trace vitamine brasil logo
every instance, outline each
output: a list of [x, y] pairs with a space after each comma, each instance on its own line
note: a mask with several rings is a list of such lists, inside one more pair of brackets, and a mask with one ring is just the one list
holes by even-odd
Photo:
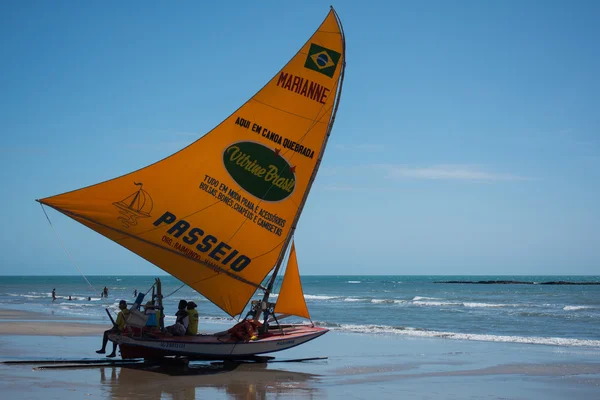
[[238, 142], [227, 147], [223, 153], [223, 162], [226, 169], [233, 180], [249, 193], [262, 200], [275, 202], [280, 201], [290, 196], [295, 188], [295, 176], [293, 170], [287, 161], [277, 151], [256, 142]]
[[305, 63], [304, 67], [323, 74], [331, 78], [332, 78], [334, 74], [341, 55], [337, 52], [315, 44], [311, 44]]

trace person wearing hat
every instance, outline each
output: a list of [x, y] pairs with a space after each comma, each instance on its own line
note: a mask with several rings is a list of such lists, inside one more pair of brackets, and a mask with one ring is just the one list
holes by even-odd
[[188, 335], [197, 335], [198, 331], [198, 327], [199, 315], [198, 311], [196, 309], [197, 305], [193, 301], [187, 302], [187, 313], [189, 321], [186, 333]]
[[178, 310], [175, 315], [176, 317], [176, 323], [180, 323], [181, 324], [187, 329], [188, 323], [188, 315], [186, 309], [188, 303], [187, 301], [182, 299], [179, 303], [178, 306]]
[[159, 325], [158, 316], [158, 312], [155, 307], [154, 303], [152, 301], [148, 301], [144, 307], [144, 312], [148, 317], [146, 324], [147, 327], [158, 327]]
[[176, 320], [175, 324], [170, 326], [166, 328], [168, 332], [175, 336], [182, 336], [186, 334], [187, 329], [189, 320], [188, 315], [186, 308], [189, 303], [185, 300], [180, 300], [178, 307], [178, 310], [175, 315], [176, 316]]
[[[114, 325], [111, 329], [105, 331], [103, 337], [102, 349], [96, 351], [96, 353], [101, 354], [105, 354], [106, 350], [106, 346], [109, 340], [108, 335], [112, 333], [122, 332], [125, 328], [125, 324], [126, 320], [130, 313], [127, 308], [127, 304], [125, 300], [121, 300], [119, 303], [119, 307], [120, 311], [118, 314], [117, 319]], [[116, 350], [117, 344], [113, 341], [113, 350], [111, 354], [107, 355], [107, 357], [111, 358], [116, 356]]]

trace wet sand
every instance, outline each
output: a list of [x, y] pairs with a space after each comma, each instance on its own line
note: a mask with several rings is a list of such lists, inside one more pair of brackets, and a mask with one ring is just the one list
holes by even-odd
[[64, 336], [73, 336], [96, 335], [101, 334], [110, 327], [95, 325], [97, 324], [88, 324], [57, 322], [33, 322], [25, 321], [19, 322], [9, 321], [0, 323], [0, 335], [41, 335]]
[[80, 323], [70, 320], [38, 313], [15, 310], [0, 310], [0, 335], [35, 335], [58, 336], [73, 336], [100, 335], [111, 326], [107, 326], [88, 323]]
[[[473, 342], [456, 340], [353, 334], [332, 332], [303, 346], [273, 354], [279, 359], [328, 356], [328, 360], [298, 363], [246, 364], [191, 363], [188, 367], [143, 365], [125, 366], [96, 366], [84, 369], [34, 369], [35, 365], [14, 365], [0, 364], [0, 391], [5, 398], [52, 399], [108, 398], [151, 399], [171, 398], [176, 399], [228, 398], [235, 399], [292, 398], [396, 399], [400, 398], [441, 399], [483, 398], [490, 399], [600, 399], [600, 349], [506, 343]], [[10, 319], [14, 334], [0, 335], [0, 360], [99, 359], [94, 352], [100, 344], [101, 336], [81, 336], [90, 332], [81, 324], [61, 321], [40, 323], [40, 336], [20, 336], [31, 327], [26, 314], [18, 316], [0, 313], [0, 319]], [[223, 325], [201, 327], [209, 331], [223, 330]], [[71, 329], [70, 323], [79, 335], [68, 337], [65, 330]], [[106, 329], [103, 325], [90, 324], [89, 329]], [[0, 321], [1, 328], [7, 321]]]

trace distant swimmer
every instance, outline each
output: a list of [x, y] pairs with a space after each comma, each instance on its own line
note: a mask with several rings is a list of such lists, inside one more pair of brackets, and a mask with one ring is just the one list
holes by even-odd
[[54, 302], [56, 299], [56, 292], [55, 287], [52, 291], [52, 301]]
[[137, 289], [134, 289], [133, 295], [135, 296], [133, 297], [137, 297], [138, 294]]
[[72, 298], [70, 295], [68, 299], [70, 302], [72, 299]]
[[104, 297], [108, 297], [108, 288], [106, 287], [104, 287], [103, 291]]

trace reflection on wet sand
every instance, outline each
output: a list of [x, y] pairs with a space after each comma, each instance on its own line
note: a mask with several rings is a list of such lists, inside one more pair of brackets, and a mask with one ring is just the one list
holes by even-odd
[[292, 394], [296, 397], [304, 397], [309, 398], [319, 393], [319, 389], [314, 388], [314, 382], [320, 378], [316, 375], [268, 368], [266, 364], [251, 363], [247, 364], [226, 363], [222, 364], [192, 363], [188, 366], [158, 365], [143, 364], [118, 367], [106, 367], [100, 368], [101, 380], [103, 390], [110, 398], [127, 399], [138, 399], [158, 400], [166, 397], [175, 400], [193, 400], [207, 397], [203, 389], [209, 390], [213, 389], [220, 393], [224, 391], [229, 399], [265, 399], [267, 395]]

